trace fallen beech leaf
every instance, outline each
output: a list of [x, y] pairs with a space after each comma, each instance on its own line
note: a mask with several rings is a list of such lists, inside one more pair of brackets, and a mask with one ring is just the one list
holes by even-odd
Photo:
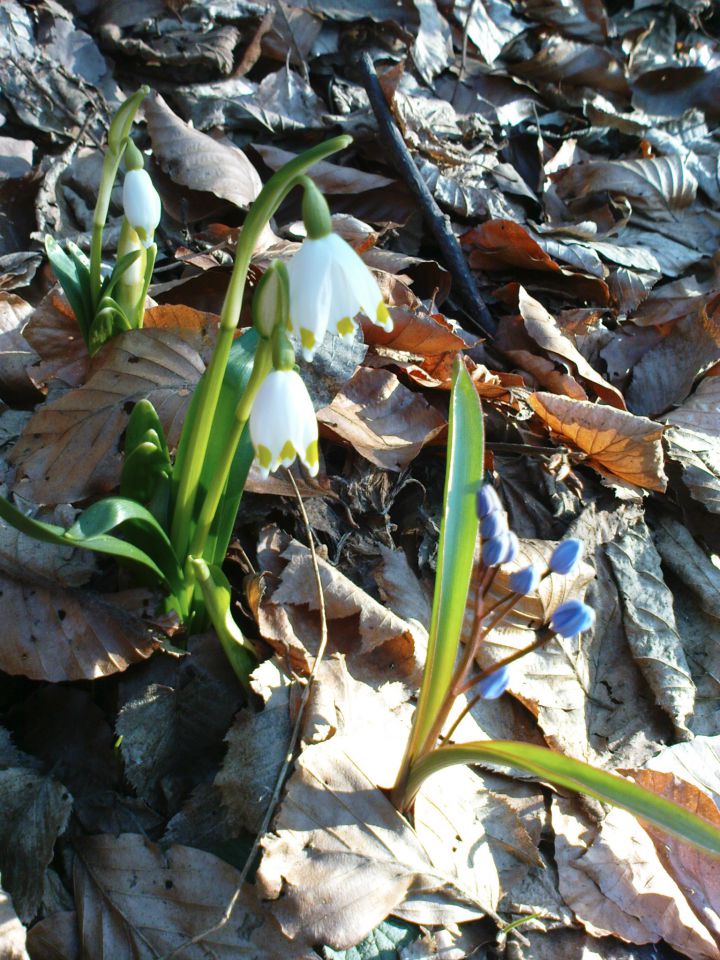
[[247, 209], [260, 192], [263, 182], [241, 149], [226, 142], [219, 141], [189, 126], [174, 113], [160, 96], [156, 94], [145, 99], [144, 110], [154, 154], [163, 170], [176, 182], [193, 190], [212, 193], [216, 196], [234, 203], [242, 209]]
[[[325, 194], [354, 194], [389, 186], [397, 182], [389, 178], [325, 161], [320, 161], [308, 169], [307, 173]], [[271, 144], [253, 144], [252, 148], [260, 155], [267, 166], [274, 171], [295, 158], [296, 154]]]
[[38, 765], [36, 760], [15, 750], [3, 729], [3, 739], [10, 748], [10, 756], [4, 748], [0, 757], [0, 867], [4, 887], [12, 897], [18, 915], [26, 924], [36, 916], [43, 898], [46, 869], [52, 860], [57, 836], [65, 830], [73, 805], [72, 798], [63, 784], [35, 769]]
[[[717, 868], [717, 859], [697, 848], [669, 837], [649, 824], [643, 826], [655, 843], [657, 854], [664, 867], [681, 889], [696, 914], [716, 939], [720, 938], [720, 873]], [[672, 773], [645, 768], [640, 770], [623, 771], [641, 786], [674, 802], [718, 826], [720, 822], [720, 812], [715, 802], [706, 793]]]
[[538, 345], [550, 354], [570, 363], [580, 377], [589, 382], [597, 395], [607, 403], [622, 410], [626, 409], [624, 400], [619, 390], [610, 384], [594, 370], [577, 349], [570, 338], [561, 331], [554, 317], [521, 286], [519, 290], [519, 310], [527, 332]]
[[32, 311], [31, 305], [17, 295], [10, 293], [0, 293], [0, 395], [7, 401], [24, 402], [37, 400], [38, 396], [26, 369], [37, 359], [35, 353], [21, 332]]
[[564, 198], [585, 196], [596, 191], [607, 191], [627, 197], [636, 208], [646, 213], [663, 216], [667, 219], [672, 219], [671, 211], [684, 209], [694, 201], [697, 190], [697, 181], [679, 155], [628, 160], [605, 160], [591, 161], [575, 164], [551, 175], [560, 194]]
[[664, 472], [661, 439], [664, 431], [662, 426], [648, 419], [608, 407], [538, 392], [527, 398], [530, 406], [556, 436], [572, 444], [587, 455], [587, 462], [605, 476], [614, 477], [636, 486], [661, 492], [666, 489], [667, 479]]
[[10, 896], [0, 887], [0, 951], [5, 960], [30, 960], [26, 947], [26, 932], [15, 912]]
[[[390, 679], [418, 679], [419, 667], [415, 653], [415, 631], [411, 625], [381, 605], [330, 564], [319, 557], [318, 562], [329, 629], [330, 650], [340, 650], [350, 657], [355, 674]], [[309, 672], [320, 639], [320, 624], [317, 587], [309, 550], [271, 526], [262, 532], [258, 550], [259, 563], [275, 575], [276, 586], [268, 579], [268, 589], [260, 605], [259, 627], [262, 635], [277, 651], [280, 657], [288, 657], [293, 669]]]
[[634, 657], [654, 693], [658, 704], [666, 711], [681, 734], [687, 735], [687, 720], [693, 711], [695, 700], [695, 688], [676, 624], [671, 591], [664, 582], [659, 556], [652, 541], [649, 530], [643, 521], [639, 521], [606, 547], [618, 586], [622, 603], [625, 632]]
[[[240, 872], [214, 855], [194, 848], [175, 845], [166, 850], [137, 834], [82, 836], [75, 840], [74, 881], [82, 955], [87, 960], [132, 956], [165, 956], [198, 934], [219, 922], [238, 888]], [[244, 884], [230, 921], [196, 944], [185, 947], [181, 955], [188, 960], [205, 960], [209, 955], [220, 960], [235, 960], [239, 956], [260, 960], [273, 956], [296, 960], [308, 960], [313, 955], [305, 948], [284, 938], [250, 886]]]
[[95, 570], [93, 555], [86, 551], [42, 543], [24, 535], [3, 522], [0, 526], [0, 583], [6, 615], [4, 641], [0, 646], [0, 669], [10, 674], [50, 681], [92, 679], [126, 669], [129, 664], [149, 657], [157, 645], [146, 624], [137, 616], [123, 609], [108, 598], [82, 588]]
[[630, 409], [638, 414], [652, 416], [663, 413], [671, 407], [685, 400], [697, 376], [708, 368], [720, 358], [720, 293], [706, 303], [701, 302], [698, 311], [677, 321], [668, 335], [656, 346], [646, 352], [632, 369], [632, 380], [626, 394]]
[[664, 417], [663, 421], [707, 437], [712, 442], [720, 442], [720, 375], [706, 377], [698, 386], [694, 393], [680, 406]]
[[33, 312], [24, 330], [24, 336], [37, 353], [40, 359], [29, 372], [38, 387], [43, 387], [50, 379], [58, 379], [71, 386], [77, 386], [83, 383], [87, 377], [90, 363], [90, 358], [73, 312], [65, 298], [56, 289], [50, 291]]
[[324, 687], [330, 739], [306, 747], [289, 782], [271, 834], [263, 840], [264, 855], [256, 878], [264, 898], [273, 899], [272, 912], [288, 937], [326, 943], [339, 950], [354, 945], [390, 913], [416, 923], [437, 924], [467, 920], [493, 913], [502, 889], [501, 872], [507, 869], [509, 879], [537, 860], [535, 846], [508, 802], [487, 790], [468, 768], [453, 767], [453, 777], [431, 777], [417, 799], [414, 831], [377, 787], [390, 785], [397, 771], [408, 730], [409, 712], [397, 705], [397, 684], [387, 684], [377, 692], [350, 677], [340, 658], [322, 664], [320, 682]]
[[720, 442], [711, 440], [707, 434], [698, 434], [680, 427], [675, 427], [669, 431], [666, 439], [668, 456], [672, 461], [680, 466], [680, 477], [682, 486], [686, 489], [692, 499], [700, 504], [713, 515], [720, 515]]
[[397, 377], [389, 371], [362, 367], [335, 397], [330, 405], [318, 411], [318, 421], [349, 442], [364, 457], [372, 463], [385, 469], [401, 471], [416, 457], [424, 445], [437, 436], [446, 426], [444, 418], [419, 394], [414, 393], [400, 383]]
[[77, 925], [77, 916], [74, 910], [52, 913], [33, 925], [27, 936], [28, 945], [33, 960], [82, 960]]
[[720, 951], [709, 931], [690, 906], [681, 889], [660, 863], [653, 842], [637, 820], [625, 811], [613, 809], [605, 816], [599, 829], [580, 812], [577, 802], [556, 798], [552, 805], [552, 820], [555, 831], [555, 855], [559, 873], [561, 893], [580, 921], [595, 937], [613, 934], [633, 943], [655, 943], [662, 939], [684, 955], [702, 960], [719, 960]]
[[76, 501], [111, 490], [118, 483], [122, 455], [121, 437], [134, 402], [148, 397], [159, 413], [170, 447], [177, 443], [190, 395], [203, 370], [203, 363], [198, 352], [202, 345], [197, 334], [177, 334], [159, 330], [137, 330], [120, 335], [105, 345], [99, 358], [100, 365], [84, 385], [37, 409], [10, 455], [19, 475], [15, 489], [32, 502], [50, 504]]

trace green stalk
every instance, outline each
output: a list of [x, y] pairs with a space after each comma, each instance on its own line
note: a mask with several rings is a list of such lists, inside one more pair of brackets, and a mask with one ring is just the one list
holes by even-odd
[[272, 347], [269, 341], [261, 340], [256, 351], [252, 372], [247, 386], [236, 408], [232, 430], [226, 443], [216, 472], [211, 481], [201, 509], [189, 552], [190, 558], [199, 558], [203, 555], [212, 524], [227, 482], [238, 445], [248, 420], [257, 391], [272, 367]]
[[179, 558], [187, 555], [191, 527], [201, 473], [232, 342], [239, 320], [247, 273], [256, 244], [263, 230], [302, 174], [320, 160], [348, 146], [351, 141], [350, 136], [342, 135], [310, 149], [287, 164], [271, 177], [253, 204], [248, 214], [237, 246], [235, 262], [221, 316], [217, 342], [209, 366], [199, 388], [200, 392], [197, 415], [192, 424], [187, 460], [175, 495], [171, 535], [172, 543]]
[[94, 309], [97, 305], [102, 283], [101, 268], [103, 229], [107, 219], [113, 187], [136, 112], [140, 104], [150, 91], [148, 86], [144, 85], [121, 105], [111, 123], [108, 135], [108, 150], [104, 158], [99, 188], [93, 218], [90, 258], [90, 281]]

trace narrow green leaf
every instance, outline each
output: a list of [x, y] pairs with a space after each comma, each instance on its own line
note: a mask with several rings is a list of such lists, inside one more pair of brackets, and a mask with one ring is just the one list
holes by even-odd
[[80, 547], [108, 555], [136, 564], [157, 579], [169, 586], [167, 577], [152, 557], [133, 544], [111, 536], [100, 535], [81, 539], [68, 537], [67, 533], [62, 527], [36, 520], [25, 515], [4, 498], [0, 496], [0, 517], [24, 534], [41, 541], [65, 546]]
[[169, 585], [173, 595], [179, 596], [183, 593], [184, 581], [181, 570], [167, 535], [151, 512], [133, 499], [115, 496], [97, 502], [83, 512], [65, 535], [65, 541], [83, 545], [120, 528], [127, 541], [150, 556], [163, 572], [163, 577]]
[[106, 296], [111, 296], [115, 287], [122, 277], [125, 272], [141, 255], [141, 250], [134, 250], [121, 257], [116, 263], [109, 277], [105, 279], [101, 288], [101, 300]]
[[484, 459], [484, 436], [482, 410], [478, 396], [463, 362], [458, 357], [455, 362], [453, 385], [450, 402], [446, 476], [435, 585], [426, 664], [408, 751], [411, 758], [415, 757], [429, 733], [450, 683], [457, 653], [472, 569], [477, 536], [476, 493], [482, 479]]
[[631, 782], [546, 748], [510, 741], [481, 741], [464, 744], [440, 747], [424, 757], [412, 768], [408, 782], [408, 795], [413, 796], [426, 778], [450, 765], [480, 763], [515, 767], [552, 784], [585, 794], [628, 811], [642, 821], [646, 821], [704, 850], [720, 856], [720, 829], [684, 808]]
[[87, 344], [92, 314], [92, 309], [90, 303], [86, 302], [78, 265], [60, 246], [49, 234], [45, 239], [45, 247], [47, 255], [56, 276], [75, 315], [83, 337]]

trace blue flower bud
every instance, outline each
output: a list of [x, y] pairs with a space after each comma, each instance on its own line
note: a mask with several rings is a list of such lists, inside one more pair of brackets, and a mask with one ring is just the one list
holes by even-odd
[[499, 498], [494, 488], [491, 484], [485, 483], [479, 489], [476, 496], [477, 512], [478, 517], [482, 519], [495, 511], [502, 510], [502, 506]]
[[501, 563], [511, 563], [516, 559], [519, 552], [519, 542], [518, 538], [514, 532], [510, 531], [507, 535], [507, 547], [505, 555]]
[[482, 546], [482, 562], [487, 567], [492, 567], [497, 566], [503, 563], [509, 547], [510, 532], [504, 532], [495, 537], [485, 540]]
[[491, 700], [499, 698], [506, 690], [510, 681], [510, 671], [507, 665], [500, 668], [480, 681], [477, 686], [480, 696], [484, 699]]
[[575, 572], [582, 556], [583, 550], [583, 543], [579, 539], [573, 538], [569, 538], [562, 541], [555, 549], [551, 557], [549, 565], [551, 571], [558, 574], [565, 575], [569, 575]]
[[595, 613], [593, 609], [578, 599], [572, 599], [565, 602], [558, 607], [551, 618], [550, 627], [556, 633], [565, 638], [571, 638], [589, 629], [595, 623]]
[[510, 589], [515, 593], [526, 595], [535, 591], [539, 585], [542, 575], [542, 570], [538, 564], [532, 564], [511, 574], [509, 581]]
[[481, 535], [483, 539], [490, 539], [508, 531], [507, 517], [504, 510], [498, 509], [484, 516], [481, 521]]

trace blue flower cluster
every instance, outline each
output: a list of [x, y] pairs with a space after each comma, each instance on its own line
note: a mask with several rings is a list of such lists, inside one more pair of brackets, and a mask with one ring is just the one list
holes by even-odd
[[[477, 493], [477, 508], [482, 540], [482, 562], [485, 568], [498, 567], [515, 559], [519, 551], [518, 539], [508, 528], [507, 515], [494, 488], [488, 484], [484, 484]], [[552, 573], [564, 576], [572, 575], [576, 572], [582, 559], [583, 543], [575, 538], [567, 538], [556, 547], [546, 569], [535, 562], [512, 573], [509, 579], [510, 590], [515, 598], [534, 592], [544, 578]], [[594, 609], [578, 599], [571, 599], [561, 604], [554, 612], [550, 621], [549, 628], [553, 633], [564, 638], [570, 638], [591, 628], [595, 620]], [[510, 680], [510, 674], [507, 664], [483, 678], [478, 685], [479, 694], [485, 699], [496, 699], [506, 690]]]

